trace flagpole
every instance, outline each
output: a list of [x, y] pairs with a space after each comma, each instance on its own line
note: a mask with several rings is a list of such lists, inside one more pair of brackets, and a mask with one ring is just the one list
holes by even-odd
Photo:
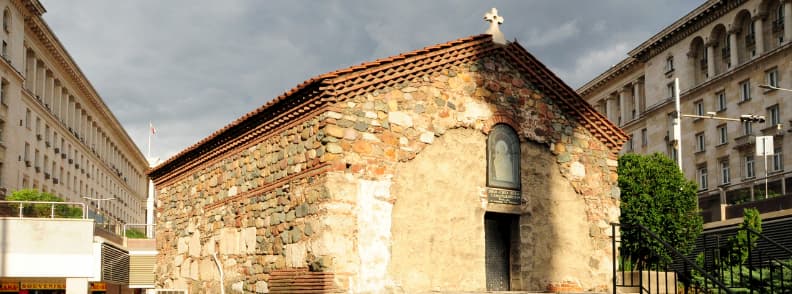
[[151, 136], [152, 130], [151, 132], [152, 124], [150, 120], [149, 123], [149, 128], [147, 132], [148, 134], [148, 139], [147, 154], [147, 158], [151, 158], [150, 152], [151, 150]]

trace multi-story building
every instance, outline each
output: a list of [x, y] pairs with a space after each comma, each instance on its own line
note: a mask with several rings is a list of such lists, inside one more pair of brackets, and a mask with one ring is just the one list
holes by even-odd
[[[676, 158], [675, 144], [681, 145], [683, 172], [700, 186], [700, 204], [706, 221], [717, 221], [741, 216], [743, 207], [752, 206], [766, 212], [787, 208], [792, 190], [792, 156], [783, 156], [792, 152], [792, 143], [787, 143], [792, 135], [792, 93], [779, 88], [792, 88], [792, 0], [710, 0], [701, 5], [628, 53], [628, 57], [577, 90], [586, 100], [632, 136], [622, 152], [652, 153], [661, 152]], [[681, 113], [714, 117], [713, 119], [681, 117], [682, 134], [678, 142], [672, 133], [672, 124], [675, 114], [673, 80], [679, 78]], [[774, 156], [755, 156], [756, 136], [772, 136], [774, 140]], [[766, 116], [765, 123], [721, 120], [717, 117], [736, 118], [747, 114]], [[768, 188], [765, 194], [766, 179]]]
[[[144, 223], [147, 186], [147, 161], [42, 17], [46, 10], [38, 0], [0, 0], [2, 15], [0, 62], [0, 198], [13, 191], [24, 188], [33, 188], [60, 196], [66, 201], [87, 202], [91, 208], [99, 208], [115, 223]], [[88, 199], [113, 199], [96, 201]]]

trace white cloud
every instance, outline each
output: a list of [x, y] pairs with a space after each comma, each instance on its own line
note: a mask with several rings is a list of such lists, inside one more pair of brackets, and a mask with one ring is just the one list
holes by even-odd
[[544, 28], [539, 29], [535, 28], [528, 33], [528, 38], [526, 45], [533, 47], [541, 47], [549, 45], [556, 44], [574, 37], [580, 32], [577, 21], [573, 20], [568, 22], [564, 23], [559, 26], [548, 29]]

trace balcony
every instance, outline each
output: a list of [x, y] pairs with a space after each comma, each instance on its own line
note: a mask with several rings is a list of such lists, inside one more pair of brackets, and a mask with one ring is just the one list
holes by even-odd
[[756, 138], [756, 136], [752, 134], [747, 134], [749, 135], [745, 135], [735, 138], [735, 142], [734, 149], [741, 150], [739, 151], [744, 151], [749, 150], [749, 149], [754, 147]]
[[61, 153], [60, 152], [60, 149], [57, 147], [54, 148], [54, 153], [57, 154]]
[[50, 174], [46, 172], [44, 174], [45, 181], [46, 180], [50, 179]]
[[37, 140], [40, 141], [44, 138], [42, 136], [41, 134], [37, 134], [36, 137]]

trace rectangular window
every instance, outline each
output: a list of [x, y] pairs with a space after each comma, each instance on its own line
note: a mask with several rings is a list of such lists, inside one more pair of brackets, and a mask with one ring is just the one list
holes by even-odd
[[696, 115], [704, 116], [704, 108], [703, 101], [699, 100], [699, 101], [694, 102], [694, 110]]
[[745, 156], [744, 160], [745, 166], [745, 178], [754, 178], [755, 176], [755, 163], [753, 154], [748, 156]]
[[777, 104], [767, 108], [767, 119], [768, 127], [776, 126], [777, 125], [781, 123], [779, 106]]
[[782, 149], [780, 148], [776, 148], [772, 157], [771, 171], [782, 171], [783, 169], [783, 164]]
[[718, 163], [720, 164], [721, 174], [721, 184], [729, 184], [730, 182], [730, 171], [729, 164], [728, 160], [722, 160]]
[[740, 93], [740, 100], [741, 102], [750, 100], [751, 98], [750, 80], [746, 80], [739, 83]]
[[702, 166], [698, 168], [697, 173], [699, 188], [699, 190], [704, 190], [708, 189], [708, 175], [706, 166]]
[[25, 143], [24, 152], [24, 159], [26, 163], [27, 166], [30, 166], [30, 145], [29, 143]]
[[641, 136], [642, 134], [641, 142], [642, 146], [647, 146], [648, 144], [648, 136], [647, 129], [645, 128], [641, 130]]
[[8, 86], [8, 82], [4, 79], [0, 79], [0, 104], [5, 105], [7, 105]]
[[768, 70], [765, 74], [765, 83], [770, 86], [774, 87], [778, 87], [778, 72], [777, 68], [775, 68]]
[[743, 135], [749, 135], [753, 134], [752, 127], [752, 122], [748, 121], [743, 121], [745, 122], [742, 122]]
[[668, 98], [673, 99], [674, 97], [674, 82], [667, 84], [667, 92]]
[[666, 60], [665, 69], [666, 73], [670, 72], [674, 70], [674, 61], [673, 56], [669, 56]]
[[633, 145], [634, 139], [633, 141], [634, 136], [632, 135], [631, 135], [628, 141], [628, 147], [627, 151], [632, 152], [634, 149], [634, 143]]
[[722, 111], [726, 109], [726, 96], [725, 91], [720, 91], [715, 94], [716, 98], [717, 111]]
[[41, 168], [40, 161], [40, 153], [38, 149], [36, 149], [34, 154], [34, 158], [35, 168], [39, 169]]
[[25, 127], [30, 130], [31, 128], [31, 113], [30, 109], [26, 109], [25, 123]]
[[705, 138], [704, 133], [699, 133], [695, 135], [696, 149], [697, 152], [700, 152], [705, 151]]
[[726, 144], [728, 140], [728, 138], [727, 125], [724, 124], [722, 125], [717, 126], [718, 140], [718, 144]]

